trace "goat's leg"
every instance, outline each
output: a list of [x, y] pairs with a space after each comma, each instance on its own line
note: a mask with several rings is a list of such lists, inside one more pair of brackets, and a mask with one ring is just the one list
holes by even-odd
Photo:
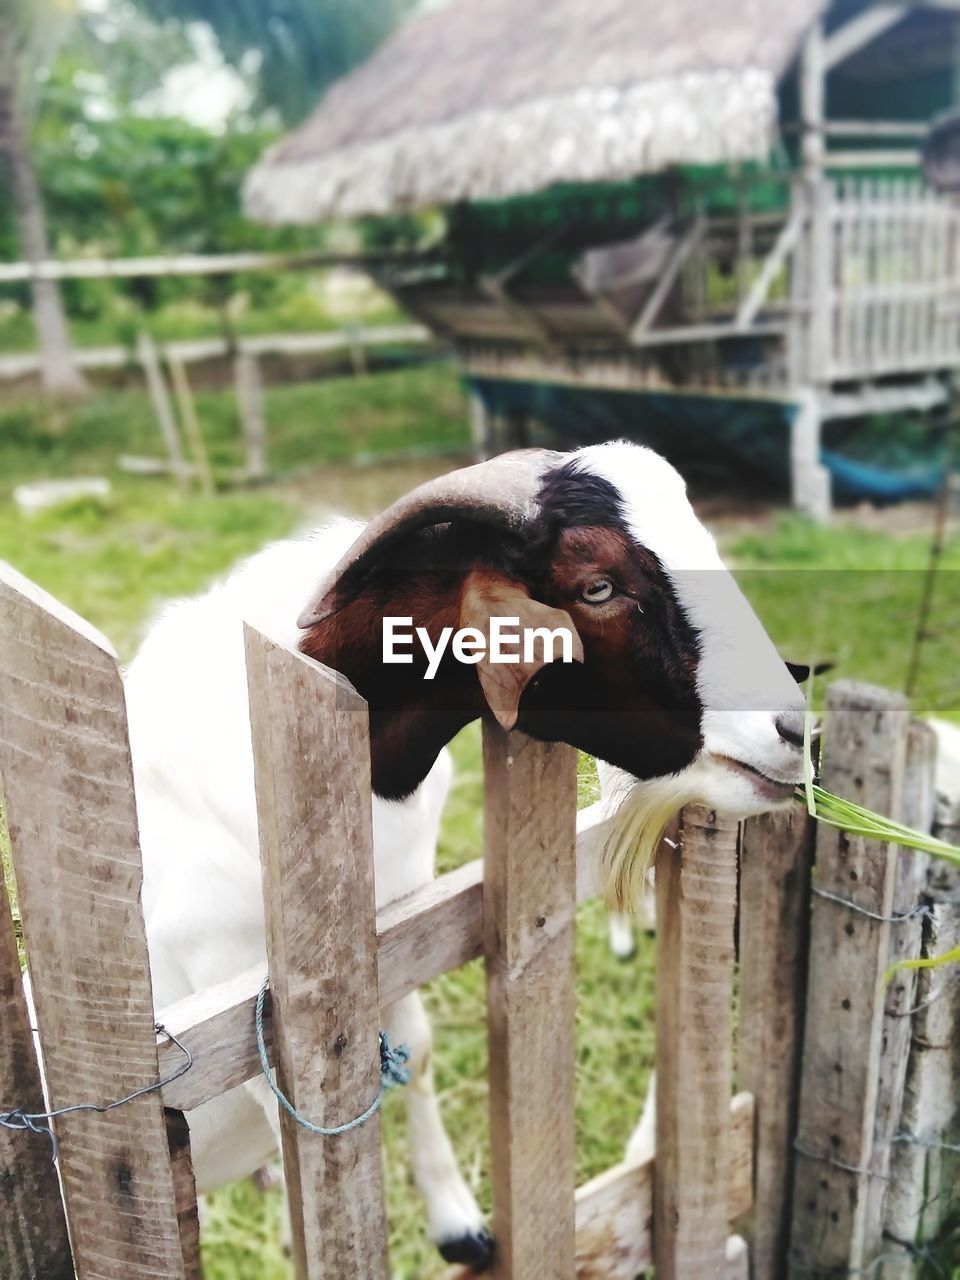
[[608, 918], [608, 935], [610, 950], [616, 958], [625, 960], [631, 958], [635, 950], [635, 942], [632, 917], [628, 915], [619, 913], [611, 913]]
[[444, 1128], [432, 1079], [431, 1056], [432, 1040], [430, 1026], [420, 995], [412, 993], [383, 1011], [384, 1025], [394, 1045], [405, 1045], [410, 1053], [410, 1081], [404, 1090], [408, 1121], [408, 1136], [414, 1180], [426, 1206], [429, 1233], [445, 1260], [483, 1269], [492, 1261], [493, 1243], [475, 1199], [459, 1171], [449, 1138]]

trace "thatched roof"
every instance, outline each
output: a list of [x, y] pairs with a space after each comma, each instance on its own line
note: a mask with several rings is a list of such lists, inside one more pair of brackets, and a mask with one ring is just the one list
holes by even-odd
[[822, 5], [818, 0], [452, 0], [447, 5], [406, 22], [366, 63], [335, 85], [304, 124], [274, 147], [249, 176], [246, 201], [252, 215], [270, 222], [311, 222], [323, 217], [384, 213], [471, 198], [498, 198], [541, 189], [555, 182], [619, 179], [681, 163], [709, 163], [765, 157], [776, 126], [776, 81], [796, 50], [803, 29]]

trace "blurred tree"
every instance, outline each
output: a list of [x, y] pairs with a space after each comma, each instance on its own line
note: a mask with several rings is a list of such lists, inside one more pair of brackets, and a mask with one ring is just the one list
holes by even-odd
[[[21, 257], [33, 264], [49, 259], [50, 252], [43, 201], [33, 164], [27, 127], [33, 78], [40, 61], [36, 55], [54, 33], [65, 7], [46, 0], [6, 0], [0, 11], [0, 152], [6, 158]], [[59, 395], [80, 395], [86, 390], [86, 383], [74, 360], [58, 283], [51, 280], [31, 280], [32, 311], [41, 355], [41, 382], [48, 392]]]
[[136, 0], [141, 7], [159, 20], [200, 21], [208, 23], [216, 34], [224, 59], [254, 75], [258, 88], [258, 107], [276, 109], [286, 123], [296, 122], [307, 113], [327, 86], [365, 59], [415, 5], [415, 0]]

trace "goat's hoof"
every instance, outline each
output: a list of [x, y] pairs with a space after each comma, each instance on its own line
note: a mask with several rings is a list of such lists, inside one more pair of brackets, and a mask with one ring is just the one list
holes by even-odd
[[486, 1271], [493, 1261], [495, 1242], [489, 1231], [484, 1226], [457, 1238], [439, 1243], [437, 1247], [444, 1260], [449, 1263], [468, 1266], [476, 1272]]

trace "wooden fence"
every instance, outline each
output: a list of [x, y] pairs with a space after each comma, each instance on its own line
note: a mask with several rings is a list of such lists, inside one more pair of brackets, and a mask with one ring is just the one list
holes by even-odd
[[[575, 1189], [574, 1164], [574, 921], [576, 903], [595, 892], [595, 854], [605, 829], [595, 809], [575, 815], [575, 752], [492, 729], [485, 733], [485, 857], [378, 911], [374, 907], [366, 704], [334, 672], [246, 630], [271, 990], [266, 1036], [280, 1085], [318, 1123], [337, 1123], [365, 1108], [377, 1090], [379, 1009], [429, 979], [477, 957], [485, 956], [488, 1014], [494, 1230], [499, 1243], [494, 1275], [515, 1280], [631, 1280], [653, 1263], [659, 1280], [778, 1279], [838, 1267], [837, 1275], [894, 1249], [883, 1233], [893, 1223], [905, 1248], [946, 1204], [931, 1209], [929, 1159], [952, 1124], [936, 1070], [908, 1028], [956, 1011], [955, 990], [938, 1003], [901, 976], [888, 990], [876, 981], [892, 956], [940, 948], [960, 910], [945, 903], [917, 913], [917, 887], [950, 898], [938, 880], [931, 889], [916, 862], [823, 828], [815, 839], [802, 809], [738, 825], [704, 808], [687, 808], [665, 841], [658, 859], [657, 1157], [619, 1165]], [[0, 1128], [0, 1275], [80, 1280], [188, 1279], [199, 1275], [197, 1217], [183, 1112], [258, 1074], [253, 1005], [263, 978], [262, 968], [190, 997], [158, 1015], [166, 1032], [155, 1034], [140, 903], [140, 862], [122, 686], [114, 654], [102, 636], [8, 568], [0, 572], [0, 760], [17, 895], [39, 1021], [48, 1103], [44, 1103], [10, 918], [0, 917], [0, 1107], [53, 1110], [82, 1101], [106, 1102], [175, 1074], [186, 1046], [194, 1064], [159, 1091], [105, 1112], [74, 1112], [57, 1120], [60, 1186], [46, 1136]], [[297, 1258], [303, 1276], [388, 1276], [378, 1118], [338, 1138], [322, 1139], [284, 1122], [284, 1154]], [[929, 738], [911, 727], [904, 699], [856, 686], [835, 687], [830, 698], [826, 785], [889, 809], [922, 794], [928, 804]], [[735, 935], [739, 918], [738, 1052], [734, 1052]], [[630, 1131], [641, 1099], [624, 1100], [624, 1134]], [[926, 1145], [892, 1145], [904, 1129]], [[909, 911], [909, 930], [888, 917]]]

